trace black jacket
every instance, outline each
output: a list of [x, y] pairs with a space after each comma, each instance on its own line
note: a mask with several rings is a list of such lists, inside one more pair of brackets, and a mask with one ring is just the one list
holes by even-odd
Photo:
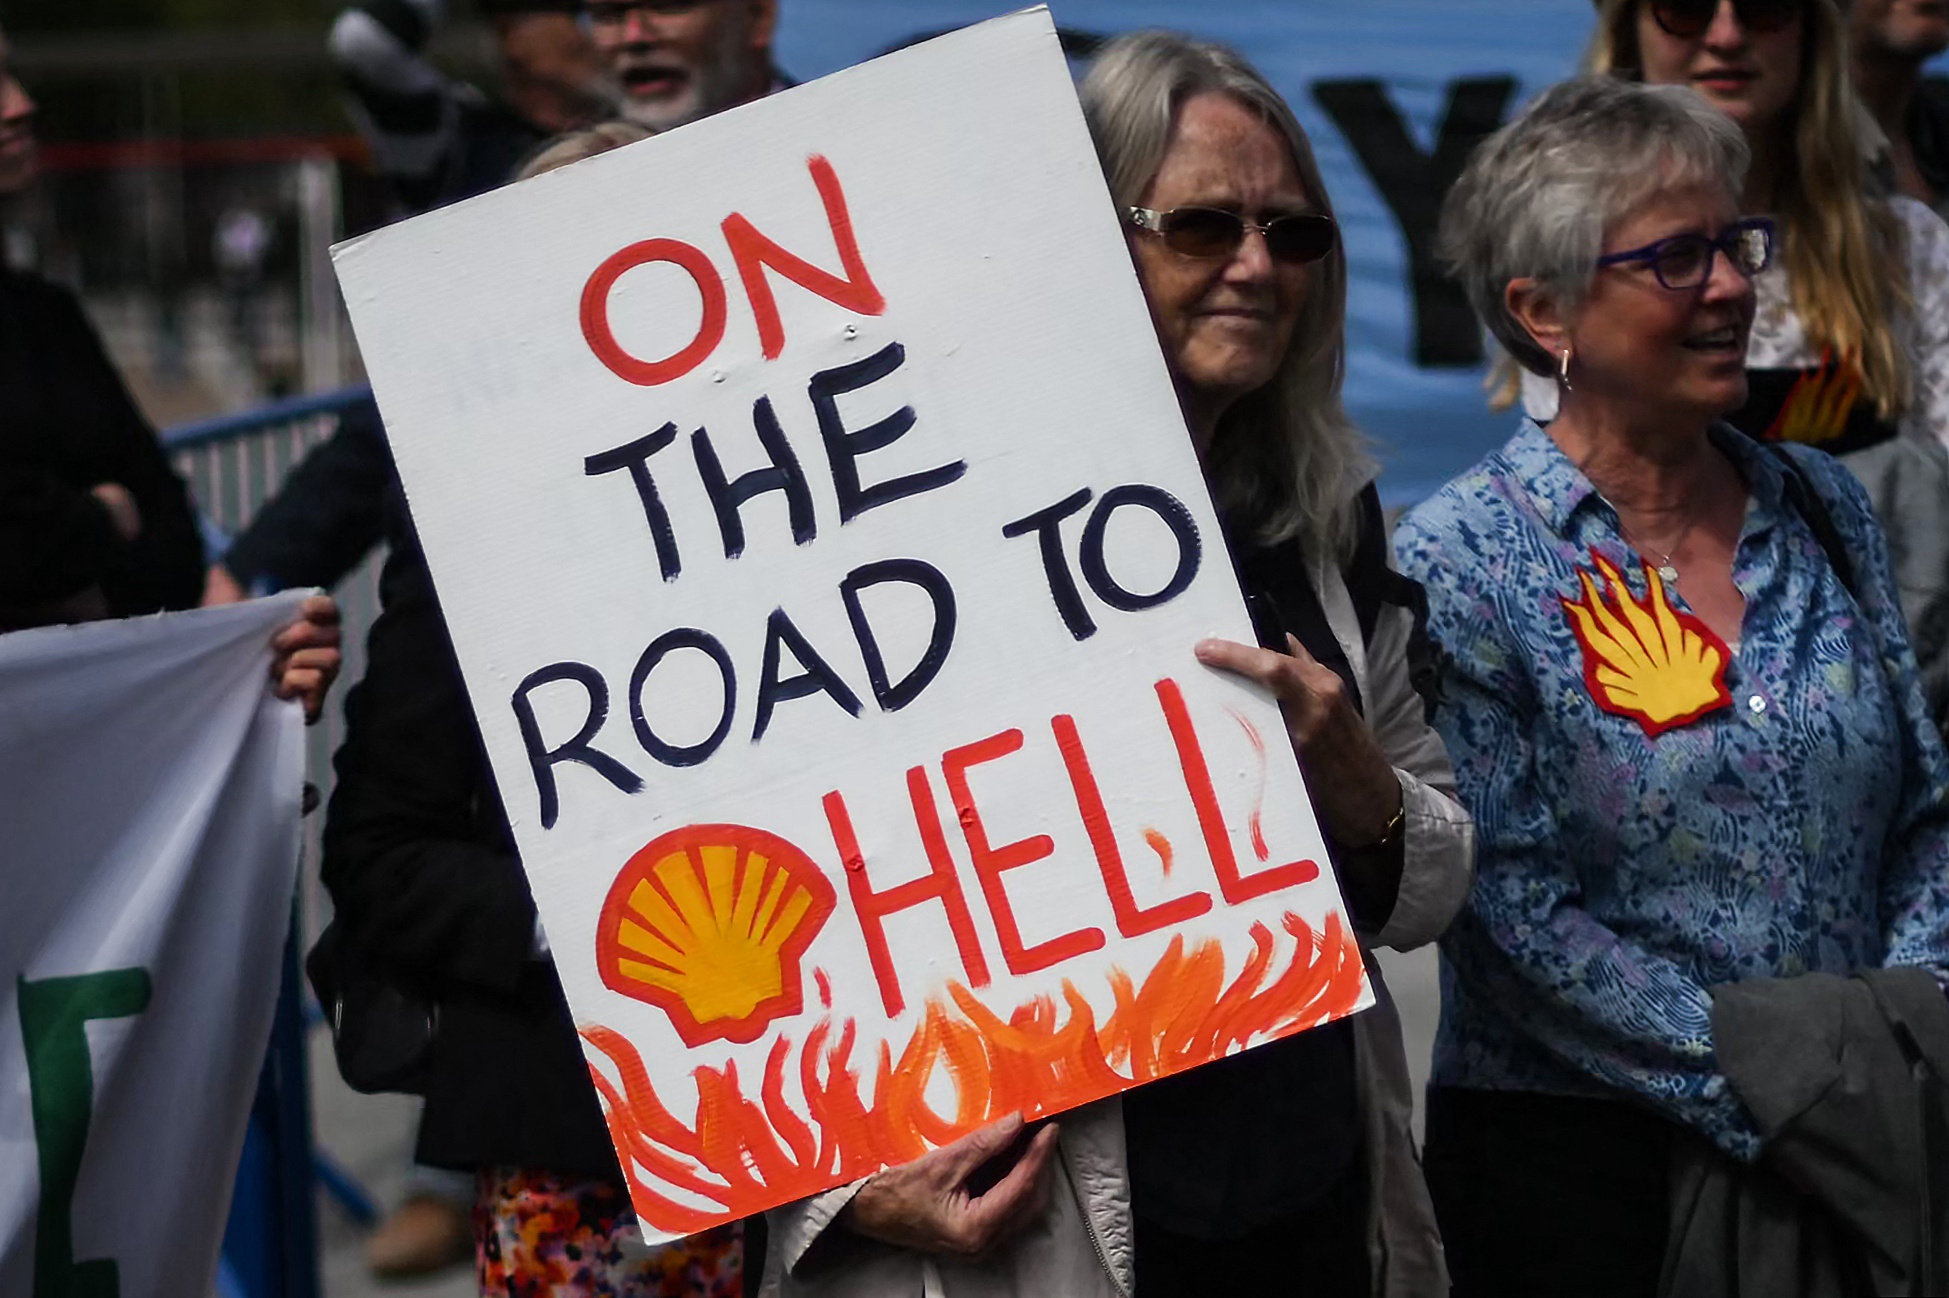
[[346, 697], [346, 738], [335, 759], [337, 781], [324, 832], [323, 877], [334, 902], [341, 951], [415, 995], [439, 1005], [439, 1021], [427, 1065], [418, 1159], [438, 1167], [515, 1166], [621, 1179], [552, 963], [532, 956], [535, 909], [517, 859], [423, 558], [395, 493], [390, 555], [381, 580], [382, 612], [370, 634], [365, 678]]
[[247, 589], [277, 590], [303, 586], [334, 587], [383, 539], [387, 528], [386, 499], [395, 469], [376, 405], [369, 396], [344, 412], [333, 435], [305, 457], [223, 554], [223, 565]]
[[[115, 617], [196, 606], [204, 576], [201, 538], [185, 485], [172, 468], [151, 426], [139, 412], [72, 294], [36, 276], [0, 268], [0, 608], [15, 609], [50, 603], [98, 585]], [[122, 542], [89, 489], [103, 483], [118, 483], [130, 492], [140, 512], [141, 532], [133, 542]]]

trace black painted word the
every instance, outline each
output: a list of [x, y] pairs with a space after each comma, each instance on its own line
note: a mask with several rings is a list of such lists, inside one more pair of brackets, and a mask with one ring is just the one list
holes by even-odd
[[[966, 472], [966, 461], [957, 460], [921, 471], [872, 482], [863, 481], [860, 460], [902, 438], [916, 423], [915, 411], [908, 405], [861, 429], [846, 427], [837, 399], [888, 377], [904, 363], [904, 347], [894, 341], [869, 358], [815, 373], [807, 386], [838, 503], [839, 522], [846, 525], [869, 510], [958, 481]], [[709, 431], [700, 427], [688, 439], [696, 472], [713, 507], [724, 557], [734, 560], [744, 552], [746, 540], [742, 508], [754, 498], [774, 491], [784, 495], [793, 543], [803, 546], [817, 537], [817, 520], [806, 474], [767, 397], [759, 397], [753, 405], [752, 425], [769, 464], [731, 479], [727, 476]], [[584, 459], [584, 471], [594, 477], [625, 469], [639, 497], [664, 581], [676, 580], [682, 570], [681, 554], [672, 523], [651, 468], [651, 459], [677, 441], [678, 425], [668, 422], [653, 432]]]

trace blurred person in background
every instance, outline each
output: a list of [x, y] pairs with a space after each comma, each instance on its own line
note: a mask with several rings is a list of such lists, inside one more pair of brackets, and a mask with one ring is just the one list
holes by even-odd
[[[1832, 458], [1801, 445], [1764, 445], [1720, 421], [1742, 406], [1774, 230], [1766, 217], [1741, 216], [1747, 137], [1692, 89], [1593, 76], [1552, 88], [1475, 152], [1443, 209], [1442, 255], [1491, 333], [1526, 370], [1559, 390], [1551, 422], [1527, 421], [1505, 445], [1406, 515], [1394, 534], [1400, 567], [1428, 590], [1431, 635], [1445, 652], [1436, 721], [1479, 833], [1474, 888], [1442, 944], [1442, 1011], [1428, 1096], [1424, 1159], [1458, 1298], [1932, 1292], [1815, 1285], [1814, 1265], [1868, 1257], [1835, 1203], [1865, 1204], [1879, 1241], [1910, 1228], [1934, 1158], [1917, 1130], [1910, 1159], [1877, 1158], [1862, 1115], [1932, 1106], [1896, 1049], [1894, 1075], [1814, 1085], [1832, 1041], [1873, 1030], [1873, 1011], [1839, 1024], [1818, 1016], [1829, 988], [1898, 985], [1949, 1035], [1949, 770], [1905, 631], [1886, 542], [1862, 485]], [[1828, 1157], [1862, 1157], [1870, 1168], [1842, 1194], [1783, 1165], [1795, 1121], [1828, 1089], [1854, 1097], [1858, 1127], [1822, 1146]], [[1795, 1003], [1806, 1033], [1736, 1068], [1723, 1011], [1757, 988]], [[1673, 1285], [1673, 1242], [1703, 1238], [1792, 1284]], [[1784, 1078], [1804, 1089], [1784, 1125], [1753, 1099]], [[1729, 1203], [1754, 1210], [1717, 1232], [1692, 1230]], [[1788, 1248], [1747, 1247], [1771, 1229], [1789, 1232]]]
[[[1848, 80], [1847, 27], [1834, 0], [1601, 0], [1598, 21], [1586, 61], [1588, 71], [1654, 84], [1688, 84], [1739, 127], [1753, 159], [1739, 198], [1742, 212], [1774, 219], [1777, 255], [1755, 280], [1757, 311], [1746, 345], [1747, 399], [1727, 420], [1755, 439], [1809, 444], [1837, 456], [1867, 488], [1886, 536], [1910, 636], [1937, 724], [1949, 719], [1949, 392], [1949, 227], [1927, 206], [1904, 196], [1882, 197], [1871, 180], [1859, 132], [1861, 114]], [[1522, 384], [1524, 407], [1545, 424], [1557, 411], [1558, 384], [1526, 371]]]
[[[651, 130], [664, 130], [759, 97], [792, 84], [772, 63], [771, 42], [778, 12], [775, 0], [590, 0], [584, 30], [573, 0], [491, 0], [504, 75], [497, 100], [445, 77], [425, 56], [440, 13], [439, 0], [373, 0], [342, 11], [332, 30], [331, 50], [353, 95], [353, 109], [380, 171], [392, 187], [396, 212], [404, 216], [497, 187], [550, 138], [616, 112]], [[234, 601], [252, 592], [298, 584], [335, 585], [378, 543], [384, 528], [382, 498], [393, 471], [376, 407], [367, 401], [346, 414], [334, 436], [312, 451], [208, 574], [205, 602]]]
[[[486, 5], [500, 60], [499, 86], [493, 95], [447, 77], [426, 56], [443, 13], [440, 0], [375, 0], [342, 10], [329, 35], [329, 49], [352, 100], [350, 104], [397, 218], [458, 200], [501, 185], [521, 159], [553, 135], [602, 118], [612, 109], [608, 84], [571, 0], [491, 0]], [[311, 451], [204, 575], [202, 603], [225, 603], [292, 586], [334, 587], [381, 541], [393, 467], [376, 406], [368, 399], [343, 412], [332, 436]], [[471, 1253], [471, 1180], [417, 1167], [409, 1176], [404, 1201], [367, 1240], [368, 1263], [377, 1275], [396, 1278], [429, 1273], [465, 1261]]]
[[[423, 556], [403, 507], [390, 511], [390, 551], [381, 582], [382, 611], [369, 636], [367, 674], [347, 697], [345, 740], [335, 759], [337, 778], [324, 833], [322, 876], [334, 902], [334, 974], [343, 984], [380, 982], [438, 1010], [414, 1081], [425, 1099], [416, 1152], [421, 1163], [467, 1172], [474, 1185], [473, 1238], [482, 1295], [549, 1295], [553, 1298], [734, 1298], [744, 1290], [739, 1228], [720, 1228], [668, 1246], [645, 1248], [501, 807]], [[648, 135], [640, 125], [613, 121], [552, 145], [523, 174], [578, 160]], [[327, 1005], [340, 998], [321, 986]]]
[[[202, 582], [202, 541], [185, 485], [170, 465], [152, 427], [138, 410], [73, 293], [35, 275], [0, 265], [0, 466], [7, 513], [17, 519], [27, 510], [65, 539], [63, 565], [87, 571], [101, 603], [98, 616], [122, 616], [195, 606]], [[39, 174], [34, 103], [12, 70], [6, 35], [0, 30], [0, 201], [24, 192]], [[43, 573], [51, 585], [69, 586], [69, 574]], [[29, 586], [14, 593], [17, 600], [45, 594]]]
[[[426, 56], [441, 14], [440, 0], [373, 0], [343, 10], [332, 29], [330, 48], [352, 95], [352, 111], [393, 194], [394, 213], [405, 216], [498, 187], [547, 140], [625, 108], [629, 119], [654, 129], [707, 115], [789, 84], [771, 65], [770, 44], [776, 0], [686, 0], [591, 5], [585, 27], [574, 0], [492, 0], [484, 6], [492, 20], [501, 59], [501, 83], [495, 98], [444, 76]], [[311, 451], [207, 573], [203, 600], [213, 604], [292, 585], [332, 586], [352, 571], [384, 536], [388, 494], [398, 491], [378, 407], [368, 399], [344, 413], [333, 436]], [[433, 1272], [466, 1258], [472, 1242], [472, 1181], [416, 1167], [402, 1204], [368, 1240], [368, 1261], [377, 1275], [403, 1277]]]
[[[74, 295], [36, 276], [0, 265], [0, 631], [194, 608], [201, 583], [202, 542], [186, 486], [170, 465], [155, 432], [137, 409]], [[327, 597], [314, 597], [274, 639], [273, 681], [279, 697], [302, 699], [308, 720], [315, 721], [339, 665], [337, 606]], [[38, 175], [35, 104], [12, 70], [6, 33], [0, 29], [0, 202], [26, 191]]]
[[233, 206], [225, 209], [216, 222], [212, 233], [211, 252], [228, 305], [232, 340], [254, 371], [259, 366], [258, 331], [254, 309], [255, 297], [262, 287], [265, 267], [274, 246], [276, 234], [272, 220], [254, 206]]
[[614, 112], [614, 97], [601, 60], [577, 16], [578, 0], [485, 0], [481, 7], [491, 22], [500, 63], [497, 88], [492, 95], [447, 77], [429, 58], [429, 46], [442, 18], [442, 0], [365, 0], [341, 11], [330, 32], [329, 49], [350, 94], [352, 112], [372, 152], [374, 167], [393, 189], [397, 216], [413, 215], [505, 184], [524, 159], [549, 138], [593, 124]]
[[[441, 0], [373, 0], [342, 10], [332, 28], [328, 47], [351, 96], [351, 110], [387, 188], [395, 220], [499, 187], [530, 154], [552, 137], [599, 121], [614, 112], [615, 92], [571, 0], [490, 0], [482, 6], [490, 17], [500, 59], [500, 85], [493, 96], [446, 76], [428, 58], [428, 48], [442, 15]], [[384, 527], [383, 497], [394, 472], [376, 406], [366, 400], [345, 413], [332, 437], [312, 450], [206, 575], [203, 602], [222, 603], [293, 585], [335, 586], [380, 542]], [[465, 1241], [464, 1229], [445, 1234]]]
[[13, 72], [10, 49], [5, 40], [4, 32], [0, 32], [0, 200], [23, 193], [38, 174], [38, 147], [32, 125], [37, 107]]
[[[440, 0], [372, 0], [343, 9], [330, 31], [329, 50], [350, 95], [350, 109], [388, 191], [395, 219], [497, 188], [528, 154], [550, 137], [604, 118], [612, 111], [613, 95], [572, 0], [488, 0], [482, 6], [492, 27], [499, 59], [499, 83], [492, 95], [447, 77], [427, 56], [444, 10]], [[368, 399], [343, 412], [332, 436], [311, 451], [205, 574], [202, 601], [212, 605], [291, 586], [335, 587], [381, 541], [394, 470], [376, 405]], [[367, 1240], [367, 1259], [375, 1274], [396, 1278], [427, 1274], [470, 1257], [472, 1180], [415, 1167], [401, 1204]]]
[[1853, 84], [1886, 139], [1879, 160], [1893, 189], [1942, 212], [1949, 206], [1949, 85], [1922, 79], [1923, 65], [1949, 48], [1949, 0], [1853, 0], [1849, 7]]
[[773, 64], [771, 46], [778, 15], [777, 0], [587, 0], [586, 10], [591, 32], [621, 95], [621, 112], [627, 119], [661, 132], [755, 99], [792, 84]]

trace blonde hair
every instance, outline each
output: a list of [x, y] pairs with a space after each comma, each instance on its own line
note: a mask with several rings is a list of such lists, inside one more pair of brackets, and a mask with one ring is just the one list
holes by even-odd
[[[1865, 394], [1886, 420], [1896, 418], [1912, 400], [1913, 366], [1895, 332], [1895, 319], [1913, 307], [1906, 277], [1888, 270], [1907, 264], [1900, 219], [1886, 204], [1870, 201], [1866, 161], [1857, 131], [1857, 107], [1849, 79], [1846, 19], [1834, 0], [1806, 0], [1801, 77], [1788, 125], [1791, 147], [1780, 150], [1781, 168], [1774, 200], [1781, 225], [1781, 259], [1789, 279], [1793, 306], [1810, 341], [1859, 369]], [[1601, 0], [1598, 24], [1584, 61], [1588, 72], [1642, 80], [1636, 21], [1643, 0]]]
[[513, 177], [515, 181], [525, 180], [650, 137], [656, 133], [649, 128], [627, 119], [612, 119], [587, 128], [560, 135], [544, 143], [518, 168]]
[[[1205, 460], [1217, 502], [1268, 545], [1298, 537], [1311, 553], [1347, 560], [1358, 538], [1357, 492], [1376, 467], [1341, 404], [1347, 265], [1339, 242], [1318, 264], [1280, 369], [1266, 385], [1240, 399], [1222, 416]], [[1333, 214], [1323, 180], [1306, 136], [1288, 105], [1252, 66], [1228, 47], [1156, 30], [1125, 34], [1104, 46], [1080, 89], [1084, 110], [1118, 212], [1137, 203], [1156, 176], [1168, 149], [1177, 112], [1185, 100], [1201, 92], [1224, 93], [1251, 109], [1286, 139], [1306, 192], [1322, 214]]]

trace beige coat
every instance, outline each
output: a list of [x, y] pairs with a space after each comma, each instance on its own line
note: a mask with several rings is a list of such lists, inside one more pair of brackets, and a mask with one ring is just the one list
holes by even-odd
[[[1110, 1098], [1063, 1115], [1053, 1194], [1041, 1220], [980, 1261], [930, 1256], [845, 1234], [826, 1242], [808, 1263], [808, 1255], [863, 1181], [773, 1210], [762, 1298], [1131, 1298], [1134, 1292], [1132, 1222], [1120, 1098]], [[1450, 762], [1409, 681], [1407, 650], [1412, 618], [1402, 608], [1384, 606], [1371, 646], [1363, 645], [1352, 601], [1337, 570], [1322, 565], [1310, 574], [1330, 624], [1349, 659], [1372, 727], [1401, 780], [1405, 810], [1405, 867], [1395, 908], [1379, 933], [1362, 935], [1364, 944], [1409, 950], [1436, 939], [1460, 907], [1471, 883], [1473, 824], [1456, 799]], [[1435, 1298], [1448, 1292], [1448, 1274], [1410, 1127], [1413, 1098], [1398, 1017], [1374, 959], [1366, 962], [1378, 1004], [1355, 1018], [1356, 1056], [1363, 1103], [1371, 1203], [1369, 1241], [1375, 1295], [1385, 1298]]]

